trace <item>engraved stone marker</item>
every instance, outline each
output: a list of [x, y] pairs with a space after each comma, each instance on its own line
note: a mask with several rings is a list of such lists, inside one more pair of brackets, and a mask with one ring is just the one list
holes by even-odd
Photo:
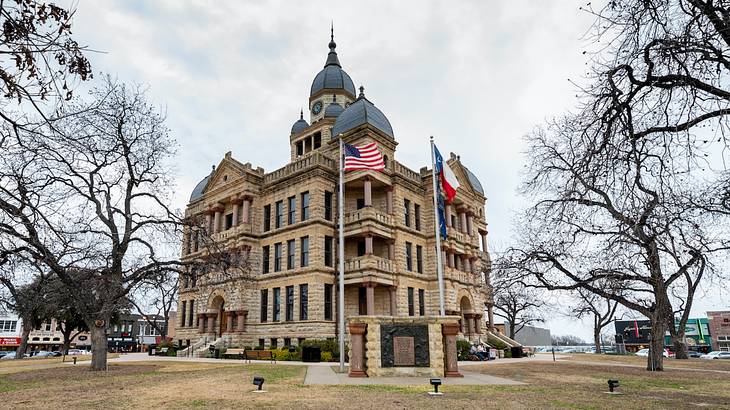
[[394, 366], [415, 366], [415, 361], [414, 338], [410, 336], [395, 336], [393, 339], [394, 361]]

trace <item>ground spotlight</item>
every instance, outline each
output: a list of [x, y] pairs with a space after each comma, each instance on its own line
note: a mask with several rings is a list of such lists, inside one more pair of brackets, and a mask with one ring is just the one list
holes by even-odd
[[264, 378], [261, 376], [254, 376], [253, 380], [253, 384], [257, 386], [257, 390], [253, 391], [256, 392], [264, 392], [266, 391], [262, 390], [262, 387], [264, 383]]
[[443, 395], [443, 393], [439, 392], [438, 389], [439, 387], [442, 383], [441, 379], [437, 378], [433, 378], [429, 380], [430, 384], [434, 387], [434, 392], [429, 392], [429, 395]]
[[609, 391], [610, 393], [614, 393], [614, 390], [618, 388], [620, 384], [619, 385], [619, 380], [615, 379], [609, 379], [608, 381]]

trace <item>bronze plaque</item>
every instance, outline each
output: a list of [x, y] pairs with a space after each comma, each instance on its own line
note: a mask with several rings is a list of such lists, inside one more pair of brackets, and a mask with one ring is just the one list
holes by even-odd
[[395, 366], [415, 366], [415, 360], [414, 337], [410, 336], [395, 336], [393, 339], [394, 363]]

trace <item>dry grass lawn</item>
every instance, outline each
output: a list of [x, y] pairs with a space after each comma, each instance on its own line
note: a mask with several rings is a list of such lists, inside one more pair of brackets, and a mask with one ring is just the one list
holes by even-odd
[[[610, 365], [599, 360], [580, 357], [558, 362], [529, 362], [469, 367], [473, 370], [526, 382], [525, 386], [462, 386], [445, 388], [446, 396], [435, 398], [426, 396], [427, 386], [398, 387], [392, 386], [303, 386], [306, 367], [281, 365], [205, 363], [162, 361], [110, 365], [109, 373], [91, 373], [87, 367], [53, 363], [42, 369], [13, 365], [12, 369], [0, 364], [0, 407], [17, 409], [32, 408], [189, 408], [296, 408], [338, 408], [389, 409], [393, 408], [444, 409], [598, 408], [730, 408], [730, 374], [718, 369], [709, 372], [672, 369], [660, 374], [650, 374], [640, 368]], [[608, 377], [621, 379], [621, 395], [606, 395]], [[255, 394], [251, 381], [254, 374], [266, 377], [265, 394]], [[693, 360], [693, 365], [700, 368], [704, 364]]]

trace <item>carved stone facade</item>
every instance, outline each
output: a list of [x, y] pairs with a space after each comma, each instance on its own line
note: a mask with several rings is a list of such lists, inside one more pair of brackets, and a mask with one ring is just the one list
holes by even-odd
[[[182, 260], [205, 260], [216, 249], [233, 250], [247, 266], [234, 272], [199, 271], [195, 279], [185, 280], [181, 286], [176, 335], [183, 345], [192, 345], [187, 354], [203, 351], [209, 343], [245, 346], [298, 344], [304, 338], [337, 338], [337, 271], [338, 205], [337, 201], [339, 140], [332, 137], [333, 129], [349, 144], [359, 146], [375, 141], [385, 158], [386, 168], [384, 172], [358, 171], [345, 173], [345, 316], [366, 315], [419, 316], [438, 315], [439, 296], [437, 283], [431, 169], [412, 170], [395, 160], [396, 141], [387, 118], [365, 96], [362, 87], [357, 98], [348, 75], [341, 69], [332, 40], [325, 69], [315, 78], [310, 95], [311, 125], [301, 117], [294, 125], [290, 137], [290, 163], [272, 172], [235, 160], [230, 152], [195, 189], [186, 210], [186, 217], [202, 221], [201, 229], [186, 230], [182, 250]], [[485, 333], [488, 322], [485, 310], [491, 311], [491, 293], [488, 280], [489, 262], [484, 192], [478, 180], [453, 153], [447, 160], [461, 183], [454, 203], [447, 208], [448, 238], [441, 243], [444, 266], [446, 314], [461, 316], [461, 333], [472, 338]], [[216, 246], [203, 244], [208, 236]], [[429, 150], [428, 141], [424, 139], [423, 150]]]

